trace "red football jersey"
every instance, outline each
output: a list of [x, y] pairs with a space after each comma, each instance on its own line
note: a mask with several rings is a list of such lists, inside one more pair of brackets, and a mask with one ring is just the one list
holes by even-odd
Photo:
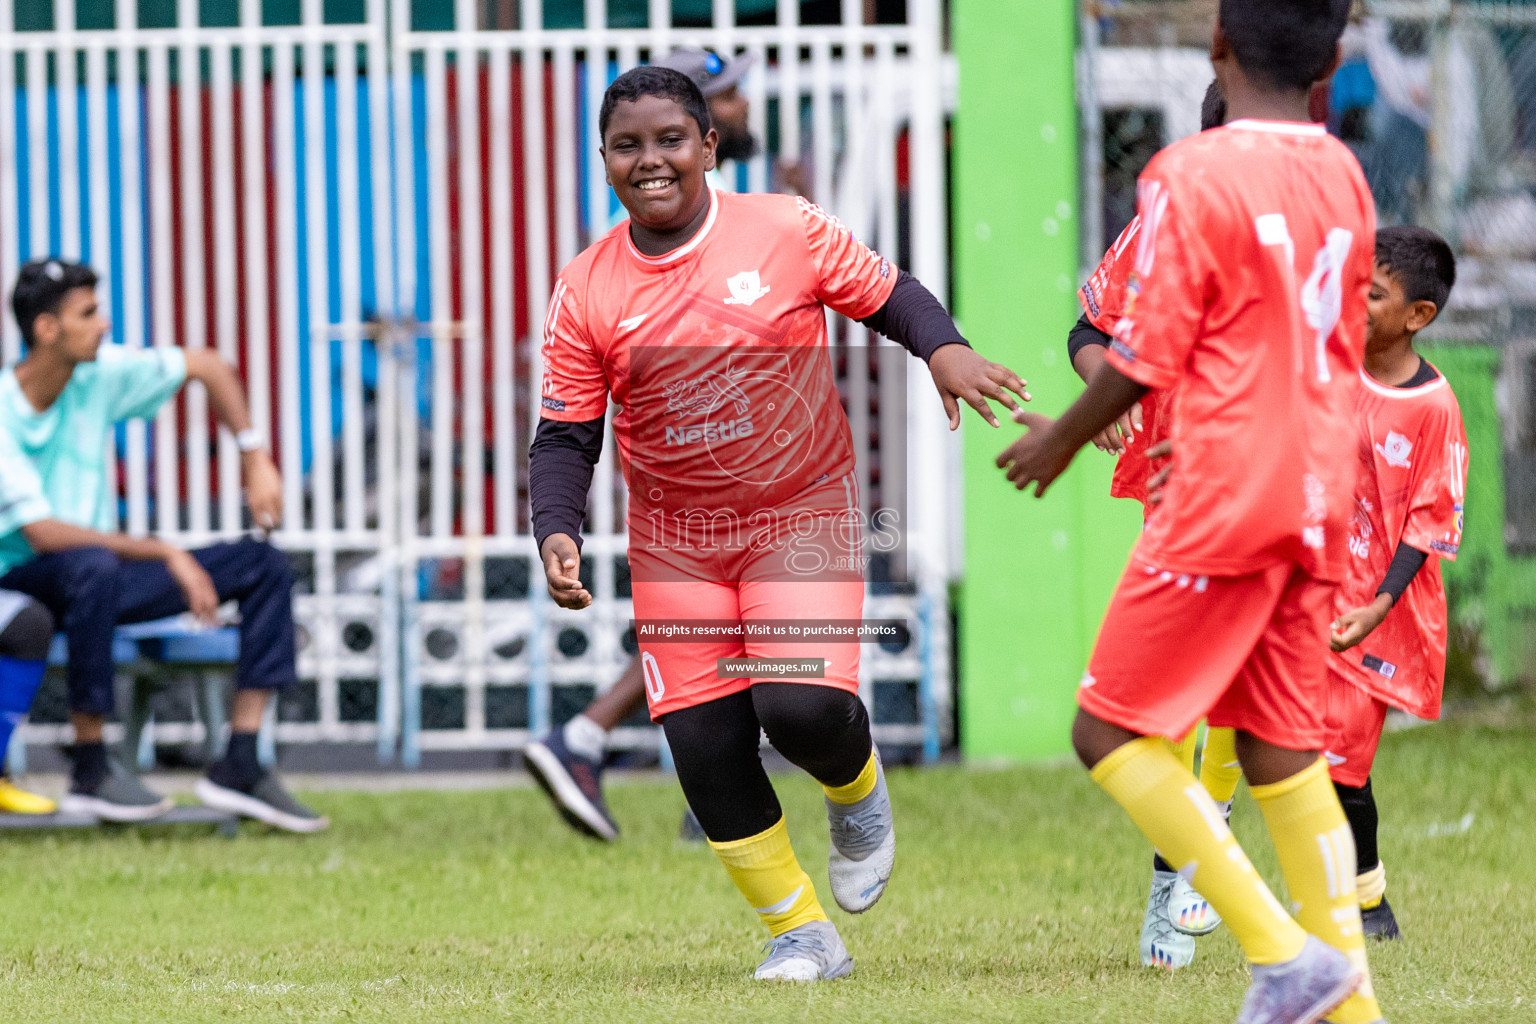
[[1414, 388], [1389, 387], [1373, 380], [1362, 370], [1356, 410], [1359, 470], [1349, 542], [1351, 568], [1335, 599], [1338, 614], [1372, 603], [1400, 542], [1431, 555], [1383, 621], [1362, 643], [1338, 655], [1343, 675], [1375, 698], [1422, 718], [1438, 718], [1444, 677], [1447, 640], [1447, 611], [1439, 558], [1456, 558], [1462, 533], [1464, 496], [1469, 463], [1466, 437], [1456, 397], [1444, 376]]
[[859, 242], [839, 221], [798, 196], [712, 192], [707, 220], [693, 240], [661, 257], [648, 257], [634, 247], [627, 222], [614, 228], [565, 267], [555, 286], [544, 328], [542, 417], [558, 421], [588, 421], [604, 415], [610, 397], [619, 407], [613, 423], [630, 498], [631, 543], [646, 542], [634, 533], [642, 522], [671, 523], [674, 516], [707, 520], [707, 530], [739, 530], [755, 510], [788, 506], [811, 485], [852, 471], [854, 460], [850, 430], [836, 390], [828, 348], [825, 306], [854, 319], [871, 315], [887, 301], [898, 276], [891, 264]]
[[1138, 183], [1140, 227], [1127, 298], [1107, 359], [1122, 373], [1152, 388], [1180, 388], [1172, 430], [1175, 468], [1163, 504], [1139, 539], [1138, 559], [1177, 572], [1238, 576], [1290, 561], [1319, 580], [1341, 581], [1347, 569], [1346, 535], [1352, 507], [1355, 460], [1341, 456], [1341, 439], [1351, 436], [1365, 330], [1365, 300], [1373, 267], [1374, 207], [1368, 186], [1353, 154], [1317, 124], [1242, 120], [1176, 142], [1153, 157]]
[[[1122, 232], [1078, 294], [1087, 320], [1102, 332], [1112, 335], [1125, 309], [1127, 290], [1135, 253], [1135, 241], [1141, 225], [1140, 217], [1136, 215]], [[1146, 506], [1148, 482], [1154, 471], [1145, 452], [1166, 437], [1172, 420], [1175, 389], [1155, 389], [1141, 399], [1142, 430], [1133, 434], [1117, 460], [1111, 484], [1111, 496], [1135, 499]]]

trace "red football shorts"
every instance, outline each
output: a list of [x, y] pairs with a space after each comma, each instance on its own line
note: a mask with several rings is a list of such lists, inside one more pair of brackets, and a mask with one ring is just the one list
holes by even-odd
[[1329, 661], [1326, 714], [1327, 737], [1324, 749], [1332, 781], [1353, 787], [1363, 786], [1369, 778], [1382, 733], [1388, 705], [1350, 682], [1348, 676], [1334, 667], [1343, 660], [1330, 656]]
[[1326, 668], [1334, 584], [1318, 581], [1288, 562], [1244, 577], [1210, 577], [1159, 570], [1133, 557], [1114, 593], [1078, 695], [1079, 706], [1093, 716], [1143, 735], [1159, 735], [1177, 742], [1205, 715], [1210, 726], [1238, 728], [1284, 749], [1319, 751], [1325, 744]]
[[[641, 656], [648, 704], [653, 721], [673, 711], [702, 704], [748, 689], [755, 683], [781, 681], [831, 686], [857, 694], [860, 645], [856, 640], [803, 643], [732, 638], [721, 642], [641, 643]], [[722, 583], [694, 580], [633, 581], [632, 591], [635, 620], [706, 620], [741, 622], [770, 619], [861, 620], [865, 585], [859, 579], [832, 581], [750, 581]], [[770, 658], [825, 659], [825, 678], [760, 679], [717, 676], [717, 658]]]

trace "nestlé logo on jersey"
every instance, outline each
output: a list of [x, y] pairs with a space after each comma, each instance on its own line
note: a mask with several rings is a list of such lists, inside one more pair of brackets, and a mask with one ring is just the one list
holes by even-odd
[[744, 371], [727, 372], [707, 371], [696, 378], [679, 380], [664, 386], [663, 392], [667, 399], [667, 412], [676, 414], [679, 420], [687, 416], [711, 416], [720, 409], [731, 406], [735, 416], [726, 420], [712, 420], [696, 425], [667, 425], [664, 430], [664, 444], [671, 446], [686, 446], [701, 442], [710, 443], [752, 436], [754, 430], [750, 398], [736, 380]]

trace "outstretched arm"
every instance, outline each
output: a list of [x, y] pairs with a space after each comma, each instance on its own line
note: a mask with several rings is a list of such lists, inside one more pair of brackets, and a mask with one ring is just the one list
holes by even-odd
[[530, 450], [530, 500], [533, 528], [551, 597], [562, 607], [579, 609], [591, 604], [592, 596], [580, 582], [580, 530], [595, 465], [602, 454], [604, 417], [589, 421], [570, 422], [540, 419]]
[[[1105, 352], [1111, 343], [1112, 336], [1097, 328], [1084, 313], [1069, 332], [1067, 345], [1069, 356], [1074, 369], [1086, 385], [1097, 371], [1105, 362]], [[1104, 451], [1117, 455], [1126, 449], [1126, 445], [1143, 426], [1141, 408], [1139, 402], [1093, 439], [1094, 445]]]
[[987, 360], [972, 350], [936, 297], [913, 276], [898, 270], [898, 278], [886, 302], [879, 309], [858, 321], [897, 342], [927, 363], [949, 419], [950, 430], [958, 429], [960, 421], [959, 402], [963, 400], [994, 428], [999, 424], [986, 400], [991, 399], [1014, 411], [1020, 408], [1013, 395], [1026, 402], [1032, 398], [1025, 389], [1027, 382], [1007, 367]]
[[248, 500], [255, 523], [263, 530], [273, 530], [281, 523], [283, 512], [281, 476], [266, 447], [266, 440], [254, 434], [244, 390], [234, 369], [213, 349], [187, 349], [185, 353], [188, 379], [203, 383], [216, 418], [240, 441], [242, 469]]
[[1098, 370], [1084, 392], [1059, 419], [1053, 420], [1040, 414], [1022, 413], [1015, 418], [1030, 429], [997, 457], [995, 465], [1006, 470], [1007, 479], [1021, 491], [1034, 482], [1038, 498], [1066, 468], [1079, 449], [1133, 406], [1148, 391], [1147, 387], [1123, 375], [1111, 365], [1106, 364]]
[[188, 552], [154, 538], [137, 538], [115, 533], [107, 533], [53, 519], [42, 519], [21, 527], [21, 533], [33, 551], [39, 555], [87, 548], [104, 548], [125, 561], [159, 561], [164, 563], [184, 594], [190, 611], [200, 621], [211, 623], [216, 620], [219, 601], [211, 579], [203, 568]]

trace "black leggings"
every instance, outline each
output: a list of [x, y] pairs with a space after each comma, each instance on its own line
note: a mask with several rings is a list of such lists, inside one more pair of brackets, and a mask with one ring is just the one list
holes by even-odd
[[1362, 787], [1355, 787], [1334, 783], [1335, 789], [1353, 833], [1357, 852], [1357, 875], [1376, 869], [1380, 862], [1377, 839], [1378, 815], [1370, 777]]
[[682, 789], [707, 837], [718, 843], [755, 836], [776, 824], [783, 812], [759, 756], [760, 730], [785, 758], [828, 786], [843, 786], [855, 780], [868, 762], [872, 746], [867, 710], [855, 694], [822, 685], [798, 683], [760, 683], [747, 690], [713, 701], [670, 713], [661, 719]]

